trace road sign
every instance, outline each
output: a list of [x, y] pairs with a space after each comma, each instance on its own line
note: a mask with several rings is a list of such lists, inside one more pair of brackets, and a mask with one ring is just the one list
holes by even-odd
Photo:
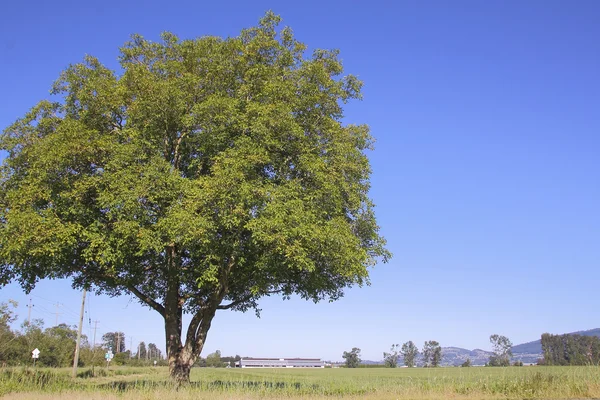
[[113, 356], [114, 358], [114, 353], [113, 355], [112, 350], [108, 350], [106, 354], [105, 352], [105, 359], [108, 361], [112, 360]]
[[32, 352], [32, 358], [34, 359], [38, 359], [40, 354], [40, 350], [37, 348], [35, 348]]

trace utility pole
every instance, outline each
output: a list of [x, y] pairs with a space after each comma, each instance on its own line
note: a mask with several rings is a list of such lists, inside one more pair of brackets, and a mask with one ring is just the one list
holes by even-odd
[[79, 326], [78, 331], [74, 358], [73, 367], [72, 377], [76, 379], [77, 373], [77, 369], [79, 357], [80, 345], [82, 330], [84, 315], [85, 302], [87, 291], [84, 287], [81, 306]]
[[28, 312], [28, 326], [32, 325], [31, 324], [31, 311], [33, 306], [32, 303], [32, 298], [29, 299]]
[[132, 349], [133, 349], [132, 345], [133, 337], [130, 337], [130, 360], [132, 357]]
[[120, 332], [116, 332], [117, 338], [117, 350], [116, 348], [115, 354], [120, 352]]
[[57, 311], [55, 312], [56, 316], [56, 319], [55, 326], [58, 326], [58, 318], [59, 314], [63, 314], [62, 313], [58, 311], [59, 307], [60, 307], [60, 303], [56, 303], [56, 307]]
[[96, 338], [97, 324], [101, 321], [95, 320], [94, 323], [94, 329], [93, 344], [92, 348], [95, 348], [96, 346]]
[[138, 349], [137, 356], [138, 360], [140, 360], [140, 351], [141, 341], [138, 345]]

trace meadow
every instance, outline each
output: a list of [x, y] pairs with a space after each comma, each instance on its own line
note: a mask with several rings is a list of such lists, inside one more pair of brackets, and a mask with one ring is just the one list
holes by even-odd
[[167, 369], [163, 367], [153, 368], [96, 368], [94, 377], [91, 370], [81, 368], [78, 379], [70, 379], [70, 369], [39, 369], [9, 368], [0, 370], [0, 395], [4, 399], [16, 400], [83, 399], [131, 399], [135, 400], [168, 399], [182, 400], [201, 399], [340, 399], [547, 399], [600, 398], [600, 367], [550, 367], [533, 366], [527, 367], [492, 368], [488, 367], [424, 369], [420, 368], [296, 369], [227, 369], [197, 368], [192, 371], [191, 384], [181, 388], [174, 388], [169, 382]]

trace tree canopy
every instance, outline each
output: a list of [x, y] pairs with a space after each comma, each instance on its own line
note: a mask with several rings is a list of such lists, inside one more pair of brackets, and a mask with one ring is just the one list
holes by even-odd
[[[268, 12], [256, 27], [243, 30], [239, 36], [224, 39], [210, 36], [186, 41], [164, 32], [161, 42], [151, 42], [136, 34], [120, 49], [120, 71], [111, 71], [92, 55], [66, 69], [53, 86], [54, 101], [41, 101], [0, 136], [0, 148], [9, 152], [0, 172], [0, 285], [16, 280], [28, 291], [42, 278], [72, 278], [74, 286], [112, 295], [130, 293], [164, 317], [170, 370], [180, 368], [184, 377], [201, 350], [216, 310], [258, 310], [258, 299], [267, 295], [297, 296], [315, 301], [340, 299], [346, 287], [368, 283], [368, 267], [389, 257], [368, 196], [370, 168], [365, 151], [373, 147], [367, 125], [343, 125], [343, 103], [360, 97], [361, 82], [354, 75], [344, 75], [337, 51], [317, 50], [305, 59], [306, 46], [295, 39], [290, 28], [277, 29], [281, 18]], [[182, 313], [194, 316], [182, 340]]]

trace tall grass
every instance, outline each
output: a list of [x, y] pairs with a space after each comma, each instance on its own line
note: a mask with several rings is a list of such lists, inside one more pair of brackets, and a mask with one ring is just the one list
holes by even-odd
[[68, 370], [32, 369], [9, 369], [0, 371], [0, 396], [10, 395], [14, 399], [94, 398], [98, 396], [134, 399], [185, 399], [300, 398], [304, 399], [347, 398], [396, 399], [400, 398], [423, 399], [449, 398], [464, 399], [519, 399], [600, 398], [600, 367], [557, 367], [483, 368], [391, 369], [197, 369], [192, 370], [192, 382], [189, 386], [179, 389], [171, 385], [166, 368], [134, 368], [96, 369], [93, 374], [84, 370], [78, 379], [70, 379]]

